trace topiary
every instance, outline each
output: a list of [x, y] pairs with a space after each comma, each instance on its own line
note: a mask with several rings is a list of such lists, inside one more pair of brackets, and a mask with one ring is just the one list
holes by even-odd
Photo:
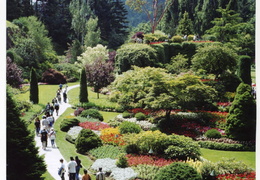
[[88, 109], [83, 111], [82, 111], [80, 115], [80, 116], [85, 117], [90, 117], [98, 119], [101, 121], [105, 120], [103, 118], [103, 117], [99, 111], [95, 109]]
[[122, 117], [125, 118], [130, 118], [131, 116], [131, 115], [128, 111], [124, 111], [122, 114]]
[[173, 36], [171, 39], [172, 42], [177, 43], [182, 43], [183, 42], [183, 38], [180, 36]]
[[88, 151], [94, 148], [102, 146], [102, 142], [101, 140], [92, 130], [88, 129], [82, 129], [79, 134], [77, 140], [76, 138], [75, 146], [78, 152], [82, 154], [83, 154]]
[[135, 114], [135, 118], [138, 120], [145, 120], [146, 119], [146, 115], [141, 112], [139, 112]]
[[74, 118], [70, 118], [68, 119], [63, 119], [63, 120], [60, 125], [60, 130], [65, 132], [69, 131], [70, 128], [74, 126], [78, 126], [80, 121], [78, 119]]
[[139, 134], [137, 133], [141, 132], [141, 127], [138, 125], [132, 122], [126, 121], [122, 122], [119, 126], [120, 134], [134, 133]]
[[206, 131], [205, 136], [208, 138], [221, 138], [221, 134], [218, 130], [214, 129], [208, 129], [210, 130]]
[[160, 169], [156, 175], [155, 178], [155, 180], [164, 180], [168, 179], [168, 180], [172, 179], [181, 180], [200, 180], [202, 179], [198, 172], [193, 168], [187, 164], [186, 163], [176, 162], [174, 163], [173, 163]]

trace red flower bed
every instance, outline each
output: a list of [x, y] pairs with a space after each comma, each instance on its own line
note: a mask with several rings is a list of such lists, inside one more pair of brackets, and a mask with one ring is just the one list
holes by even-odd
[[231, 105], [231, 102], [218, 102], [217, 105], [220, 106], [224, 106], [225, 107]]
[[147, 155], [133, 155], [129, 154], [127, 155], [126, 155], [128, 163], [131, 166], [136, 166], [140, 164], [154, 165], [157, 166], [161, 167], [172, 163], [176, 161], [174, 160], [166, 160], [166, 159], [155, 156]]
[[137, 114], [135, 113], [141, 112], [146, 115], [150, 114], [150, 111], [149, 110], [145, 110], [142, 108], [136, 108], [128, 111], [135, 114]]
[[100, 137], [103, 142], [104, 143], [118, 146], [122, 146], [126, 144], [122, 137], [123, 137], [122, 135], [114, 134], [104, 134], [106, 135], [101, 135]]
[[103, 122], [82, 122], [84, 123], [79, 123], [79, 127], [80, 126], [85, 129], [98, 130], [100, 130], [111, 127], [107, 124]]
[[249, 172], [251, 173], [236, 174], [228, 174], [218, 175], [216, 178], [216, 179], [221, 180], [242, 180], [240, 179], [248, 180], [255, 180], [256, 178], [256, 173], [254, 172]]

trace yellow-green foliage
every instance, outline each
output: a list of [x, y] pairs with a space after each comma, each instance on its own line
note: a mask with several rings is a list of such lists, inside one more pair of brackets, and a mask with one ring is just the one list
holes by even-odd
[[132, 168], [138, 173], [138, 177], [143, 178], [141, 179], [145, 179], [154, 180], [156, 173], [159, 171], [160, 167], [151, 165], [143, 164], [141, 164], [136, 166], [130, 167]]
[[196, 160], [189, 158], [184, 162], [190, 165], [192, 167], [197, 170], [197, 172], [201, 174], [201, 169], [203, 164], [204, 163], [200, 161], [196, 159]]
[[146, 153], [151, 149], [155, 152], [160, 152], [162, 148], [163, 150], [165, 146], [164, 144], [167, 142], [168, 142], [169, 138], [166, 134], [159, 132], [161, 131], [155, 130], [157, 131], [145, 131], [141, 132], [138, 134], [131, 134], [131, 136], [128, 136], [127, 140], [129, 144], [135, 144], [140, 148], [142, 153]]
[[173, 36], [171, 39], [172, 42], [180, 43], [183, 42], [183, 38], [181, 36], [177, 35], [178, 36]]

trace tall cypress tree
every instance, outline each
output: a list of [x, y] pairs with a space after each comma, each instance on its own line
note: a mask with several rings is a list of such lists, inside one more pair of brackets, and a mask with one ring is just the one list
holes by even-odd
[[20, 113], [9, 89], [7, 86], [7, 121], [6, 125], [7, 131], [7, 179], [15, 179], [38, 180], [42, 180], [41, 176], [46, 172], [46, 165], [44, 164], [43, 157], [38, 156], [38, 150], [35, 146], [34, 139], [34, 135], [30, 133], [25, 122], [20, 119]]
[[38, 104], [39, 100], [39, 99], [38, 95], [39, 97], [38, 83], [37, 76], [34, 68], [32, 68], [31, 70], [30, 79], [31, 77], [30, 84], [30, 101], [34, 103], [32, 104]]
[[82, 102], [80, 103], [89, 102], [88, 99], [87, 83], [86, 76], [86, 72], [85, 68], [82, 68], [80, 80], [80, 88], [79, 101]]
[[251, 87], [245, 83], [241, 83], [238, 87], [236, 91], [236, 95], [234, 101], [233, 101], [229, 111], [229, 114], [227, 118], [226, 130], [226, 134], [231, 138], [238, 140], [255, 140], [256, 132], [256, 103], [252, 95], [251, 94]]

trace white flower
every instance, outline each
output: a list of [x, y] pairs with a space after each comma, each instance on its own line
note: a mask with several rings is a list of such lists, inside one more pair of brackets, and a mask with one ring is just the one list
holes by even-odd
[[68, 135], [73, 139], [75, 140], [78, 136], [80, 132], [83, 128], [79, 126], [73, 126], [75, 127], [71, 127], [69, 131], [67, 132], [67, 136]]
[[132, 168], [114, 168], [112, 171], [112, 172], [110, 176], [114, 178], [116, 180], [126, 180], [135, 179], [133, 178], [137, 177], [137, 172], [136, 174]]
[[100, 169], [98, 168], [102, 168], [102, 171], [108, 172], [112, 172], [112, 169], [117, 167], [116, 164], [116, 160], [114, 159], [109, 158], [105, 158], [103, 159], [98, 159], [92, 164], [91, 168], [97, 171]]

